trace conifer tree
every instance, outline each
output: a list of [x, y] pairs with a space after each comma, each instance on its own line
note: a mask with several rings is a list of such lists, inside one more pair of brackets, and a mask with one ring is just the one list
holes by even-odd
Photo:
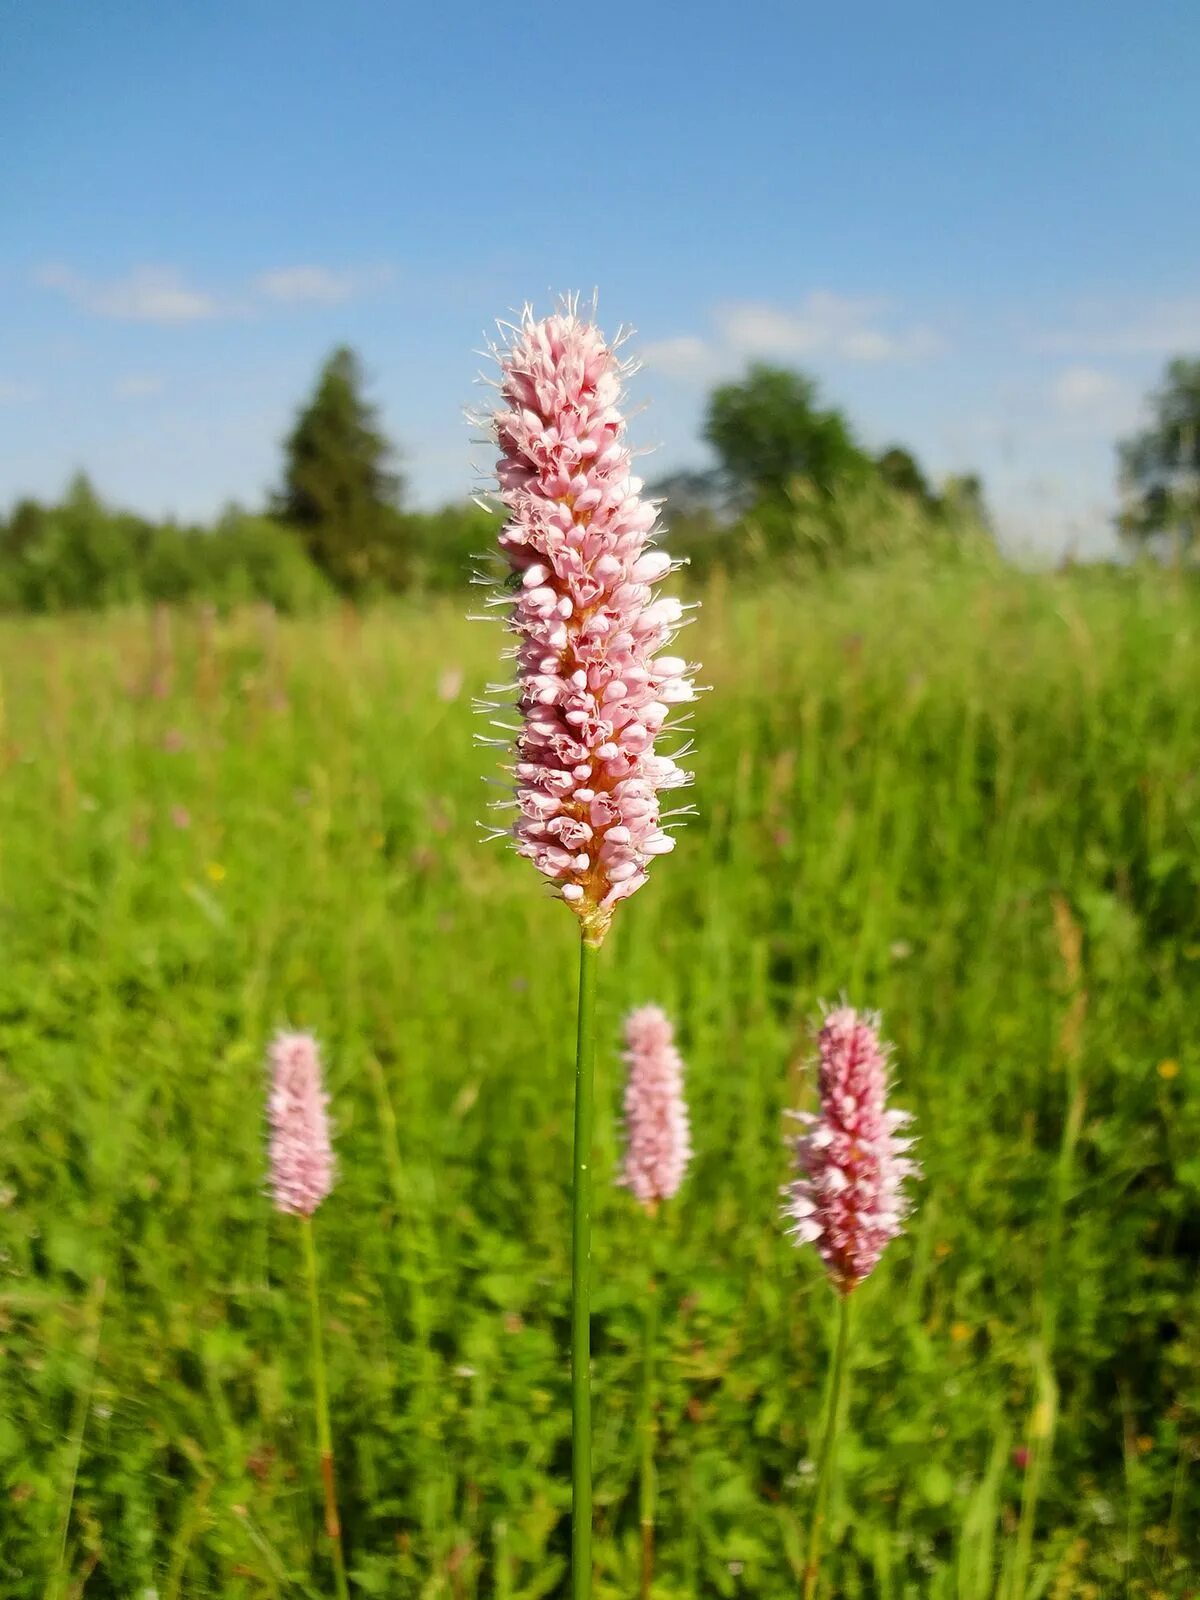
[[340, 346], [327, 360], [286, 444], [285, 478], [275, 511], [298, 531], [311, 558], [343, 592], [358, 593], [375, 584], [399, 587], [406, 578], [404, 524], [399, 510], [404, 481], [392, 467], [395, 451], [380, 429], [376, 410], [365, 398], [362, 368], [353, 350]]

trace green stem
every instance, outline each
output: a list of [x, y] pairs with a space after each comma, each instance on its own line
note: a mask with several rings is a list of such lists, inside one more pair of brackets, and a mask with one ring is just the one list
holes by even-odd
[[819, 1574], [820, 1546], [836, 1441], [840, 1420], [842, 1394], [845, 1387], [850, 1321], [850, 1295], [839, 1294], [839, 1322], [827, 1417], [817, 1468], [817, 1479], [804, 1576], [803, 1600], [812, 1600], [816, 1594]]
[[86, 1426], [92, 1403], [101, 1337], [107, 1284], [104, 1276], [95, 1278], [85, 1309], [87, 1332], [87, 1379], [77, 1393], [72, 1418], [63, 1509], [60, 1523], [56, 1564], [45, 1589], [46, 1600], [57, 1600], [62, 1591], [72, 1513]]
[[654, 1220], [651, 1218], [650, 1277], [645, 1308], [643, 1392], [642, 1403], [642, 1452], [640, 1490], [640, 1519], [642, 1538], [641, 1600], [650, 1600], [654, 1561], [656, 1491], [655, 1456], [656, 1424], [655, 1415], [655, 1361], [658, 1326], [658, 1286], [653, 1275], [653, 1240]]
[[597, 947], [589, 943], [584, 931], [580, 951], [573, 1161], [572, 1230], [572, 1560], [572, 1600], [590, 1600], [592, 1570], [591, 1543], [592, 1529], [590, 1353], [590, 1219], [592, 1184], [591, 1158], [594, 1096], [594, 1021]]
[[1087, 1093], [1077, 1054], [1069, 1064], [1069, 1098], [1058, 1160], [1048, 1228], [1048, 1240], [1041, 1296], [1040, 1334], [1032, 1350], [1036, 1395], [1026, 1438], [1028, 1458], [1023, 1477], [1021, 1503], [1015, 1549], [1005, 1593], [1012, 1600], [1023, 1600], [1027, 1588], [1041, 1488], [1050, 1464], [1057, 1420], [1058, 1386], [1054, 1368], [1060, 1300], [1065, 1277], [1063, 1259], [1065, 1240], [1065, 1215], [1073, 1176], [1075, 1155], [1086, 1108]]
[[333, 1455], [319, 1292], [317, 1257], [311, 1215], [301, 1218], [310, 1311], [311, 1349], [319, 1457], [324, 1499], [324, 1531], [329, 1540], [338, 1600], [348, 1600], [348, 1590], [335, 1488]]

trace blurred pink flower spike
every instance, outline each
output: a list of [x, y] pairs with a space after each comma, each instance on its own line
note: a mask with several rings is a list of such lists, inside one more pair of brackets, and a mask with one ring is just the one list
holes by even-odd
[[661, 1007], [648, 1004], [630, 1013], [625, 1022], [625, 1060], [627, 1068], [624, 1107], [626, 1147], [619, 1183], [628, 1189], [650, 1214], [679, 1191], [692, 1153], [689, 1118], [683, 1090], [684, 1065], [675, 1043], [672, 1025]]
[[310, 1217], [332, 1189], [334, 1166], [327, 1113], [328, 1096], [323, 1092], [321, 1062], [317, 1043], [310, 1034], [282, 1031], [277, 1034], [269, 1050], [270, 1085], [268, 1102], [270, 1183], [276, 1209], [287, 1214]]
[[[498, 539], [515, 575], [515, 590], [497, 598], [511, 607], [510, 626], [517, 635], [518, 727], [515, 764], [516, 846], [552, 883], [580, 920], [589, 944], [600, 944], [617, 903], [645, 884], [651, 861], [673, 849], [674, 837], [661, 826], [659, 792], [684, 786], [691, 778], [655, 743], [671, 710], [696, 697], [689, 664], [661, 653], [684, 618], [679, 599], [656, 596], [654, 587], [674, 567], [669, 554], [649, 547], [658, 508], [641, 497], [642, 481], [633, 476], [621, 406], [623, 380], [631, 370], [571, 300], [556, 314], [536, 322], [528, 308], [498, 351], [501, 405], [488, 420], [501, 453], [497, 468], [499, 495], [509, 517]], [[502, 710], [502, 702], [484, 702], [486, 710]]]
[[911, 1203], [901, 1188], [906, 1178], [919, 1174], [919, 1166], [907, 1154], [914, 1141], [899, 1133], [911, 1120], [908, 1112], [888, 1109], [889, 1053], [879, 1036], [879, 1017], [842, 1006], [829, 1012], [819, 1032], [819, 1114], [793, 1113], [806, 1131], [792, 1141], [796, 1175], [784, 1191], [784, 1212], [791, 1236], [799, 1243], [814, 1243], [838, 1292], [845, 1297], [876, 1267], [888, 1242], [899, 1235]]

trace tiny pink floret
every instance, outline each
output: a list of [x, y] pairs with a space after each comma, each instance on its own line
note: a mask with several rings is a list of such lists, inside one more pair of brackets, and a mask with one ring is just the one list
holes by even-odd
[[661, 653], [683, 618], [679, 600], [655, 595], [655, 585], [672, 570], [671, 558], [650, 546], [657, 506], [641, 498], [641, 481], [633, 476], [621, 406], [623, 378], [630, 368], [569, 302], [560, 313], [536, 322], [528, 311], [499, 355], [501, 404], [490, 420], [501, 454], [497, 467], [500, 498], [509, 515], [499, 541], [515, 574], [510, 627], [520, 638], [516, 654], [521, 725], [515, 745], [516, 848], [553, 881], [593, 943], [600, 943], [616, 904], [645, 884], [651, 861], [673, 849], [674, 839], [661, 825], [659, 794], [690, 781], [671, 756], [656, 751], [656, 741], [672, 708], [693, 700], [695, 691], [687, 661]]
[[920, 1170], [907, 1153], [914, 1142], [899, 1133], [911, 1121], [907, 1112], [888, 1109], [889, 1069], [887, 1048], [879, 1041], [878, 1018], [843, 1006], [828, 1013], [819, 1034], [819, 1114], [794, 1113], [807, 1131], [792, 1141], [797, 1176], [785, 1189], [784, 1211], [793, 1239], [816, 1245], [835, 1288], [845, 1296], [876, 1267], [888, 1242], [899, 1235], [911, 1203], [902, 1191], [903, 1181]]
[[306, 1033], [279, 1032], [269, 1050], [270, 1083], [268, 1104], [270, 1181], [276, 1209], [292, 1215], [310, 1217], [332, 1188], [334, 1168], [327, 1113], [328, 1096], [323, 1092], [319, 1051], [315, 1040]]
[[658, 1006], [647, 1005], [633, 1011], [626, 1020], [624, 1059], [628, 1068], [624, 1099], [626, 1148], [620, 1181], [649, 1212], [679, 1192], [692, 1153], [688, 1113], [683, 1090], [684, 1063], [675, 1044], [672, 1024]]

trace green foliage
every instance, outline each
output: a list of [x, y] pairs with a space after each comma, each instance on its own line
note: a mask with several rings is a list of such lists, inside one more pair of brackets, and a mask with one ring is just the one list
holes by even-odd
[[796, 479], [805, 479], [827, 494], [844, 485], [860, 482], [872, 472], [871, 460], [861, 449], [841, 412], [818, 408], [816, 384], [802, 374], [762, 364], [753, 364], [741, 381], [718, 387], [710, 396], [703, 435], [713, 448], [732, 489], [744, 505], [785, 501]]
[[407, 558], [404, 523], [398, 510], [403, 480], [388, 466], [395, 451], [379, 428], [376, 413], [363, 396], [363, 375], [357, 356], [342, 346], [324, 363], [315, 388], [285, 444], [285, 477], [276, 508], [279, 517], [297, 529], [312, 560], [340, 590], [349, 593], [404, 586]]
[[6, 528], [0, 524], [0, 609], [40, 612], [98, 609], [144, 602], [208, 601], [224, 608], [255, 600], [266, 600], [285, 613], [309, 609], [331, 593], [328, 583], [304, 553], [294, 534], [273, 520], [230, 509], [211, 530], [154, 524], [105, 506], [81, 477], [59, 507], [44, 507], [28, 501], [17, 506]]
[[[784, 1107], [810, 1104], [808, 1020], [822, 997], [880, 1006], [897, 1051], [897, 1103], [915, 1111], [925, 1174], [913, 1223], [860, 1294], [846, 1439], [829, 1519], [827, 1593], [867, 1600], [1184, 1596], [1200, 1561], [1200, 1308], [1194, 1263], [1200, 1238], [1200, 786], [1200, 595], [1155, 571], [1032, 577], [904, 558], [756, 592], [715, 584], [688, 642], [714, 689], [696, 707], [698, 817], [617, 921], [600, 970], [595, 1325], [598, 1600], [636, 1594], [639, 1357], [649, 1250], [657, 1248], [662, 1295], [658, 1600], [795, 1595], [834, 1306], [813, 1254], [794, 1251], [777, 1222]], [[571, 917], [540, 894], [527, 863], [475, 842], [481, 769], [468, 702], [497, 671], [498, 634], [465, 623], [459, 597], [275, 623], [260, 607], [229, 616], [0, 621], [0, 919], [0, 1592], [9, 1600], [325, 1595], [299, 1239], [263, 1198], [262, 1049], [281, 1021], [314, 1028], [327, 1049], [340, 1183], [318, 1216], [339, 1476], [351, 1576], [362, 1595], [528, 1600], [562, 1593], [566, 1531], [568, 1171], [575, 949]], [[682, 1195], [653, 1229], [612, 1181], [620, 1149], [618, 1023], [628, 1006], [650, 998], [676, 1015], [687, 1060], [697, 1159]], [[1030, 1443], [1040, 1452], [1029, 1573], [1017, 1572]]]
[[100, 502], [86, 476], [76, 476], [60, 506], [45, 509], [29, 501], [17, 506], [3, 539], [4, 594], [15, 607], [38, 611], [66, 610], [89, 605], [105, 606], [130, 602], [140, 596], [139, 572], [156, 534], [152, 526], [136, 516], [108, 511]]
[[912, 453], [894, 445], [874, 460], [860, 448], [843, 414], [818, 407], [815, 383], [802, 374], [761, 364], [752, 366], [743, 380], [716, 389], [710, 399], [704, 435], [721, 460], [720, 474], [679, 473], [654, 488], [667, 499], [663, 513], [671, 532], [673, 553], [687, 556], [699, 576], [719, 566], [729, 571], [765, 570], [777, 581], [780, 561], [792, 570], [887, 559], [902, 550], [918, 550], [932, 558], [980, 549], [991, 540], [978, 478], [951, 479], [941, 496], [933, 491]]
[[501, 522], [500, 515], [472, 502], [461, 506], [448, 506], [432, 513], [408, 514], [405, 520], [407, 544], [410, 555], [410, 576], [414, 588], [433, 591], [462, 590], [474, 571], [488, 570]]
[[716, 570], [759, 577], [774, 583], [784, 576], [800, 579], [824, 568], [857, 566], [890, 561], [903, 554], [931, 564], [968, 561], [994, 566], [998, 557], [969, 481], [965, 491], [950, 483], [940, 498], [929, 498], [887, 485], [881, 474], [870, 474], [823, 494], [809, 479], [796, 479], [782, 498], [761, 501], [736, 520], [724, 523], [702, 509], [689, 516], [668, 518], [671, 554], [688, 559], [693, 577], [704, 579]]
[[989, 540], [993, 537], [991, 518], [987, 506], [982, 479], [975, 473], [951, 474], [942, 483], [938, 508], [943, 514], [968, 520]]
[[[231, 507], [209, 528], [152, 523], [105, 506], [83, 478], [73, 485], [62, 505], [45, 507], [29, 500], [16, 505], [7, 525], [0, 521], [0, 610], [46, 613], [161, 602], [209, 602], [224, 610], [245, 602], [264, 601], [289, 614], [309, 610], [329, 601], [336, 591], [324, 572], [309, 558], [295, 530], [275, 519]], [[396, 512], [395, 567], [389, 571], [379, 559], [367, 596], [398, 586], [430, 590], [464, 590], [472, 571], [495, 540], [497, 519], [472, 503], [428, 512]]]
[[1161, 386], [1150, 398], [1151, 426], [1119, 446], [1120, 475], [1127, 499], [1120, 520], [1121, 533], [1135, 542], [1166, 535], [1180, 554], [1200, 549], [1200, 359], [1176, 358], [1169, 363]]
[[934, 507], [936, 498], [916, 459], [910, 451], [898, 446], [892, 446], [877, 457], [876, 466], [879, 475], [885, 485], [898, 493], [908, 495], [928, 510]]
[[284, 613], [309, 611], [332, 592], [325, 577], [305, 555], [290, 530], [268, 517], [249, 515], [235, 508], [223, 517], [212, 534], [201, 536], [210, 576], [206, 592], [225, 608], [256, 599], [267, 601]]

